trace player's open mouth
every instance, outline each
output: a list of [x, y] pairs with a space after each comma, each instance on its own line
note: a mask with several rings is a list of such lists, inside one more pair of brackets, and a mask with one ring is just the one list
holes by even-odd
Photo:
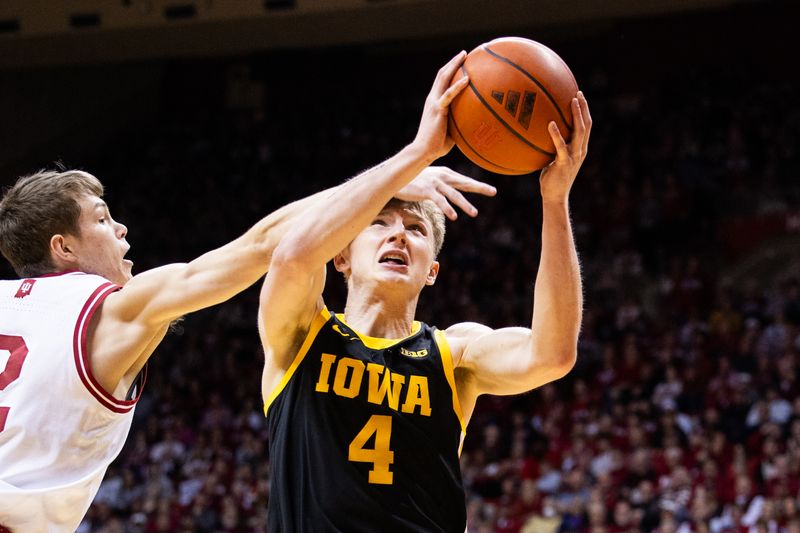
[[405, 253], [399, 252], [385, 252], [380, 258], [379, 263], [394, 266], [408, 267], [408, 257]]
[[128, 252], [130, 249], [130, 247], [128, 247], [128, 248], [123, 255], [122, 262], [127, 265], [131, 266], [133, 265], [133, 261], [124, 257]]

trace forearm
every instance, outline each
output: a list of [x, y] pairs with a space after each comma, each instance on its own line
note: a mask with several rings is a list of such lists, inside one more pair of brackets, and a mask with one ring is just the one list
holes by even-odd
[[168, 265], [139, 274], [126, 285], [126, 305], [120, 308], [120, 316], [125, 320], [131, 320], [135, 317], [144, 316], [146, 320], [157, 324], [224, 301], [250, 286], [267, 272], [273, 252], [282, 238], [297, 222], [302, 213], [317, 206], [337, 190], [339, 185], [286, 205], [260, 220], [241, 236], [219, 248], [208, 252], [187, 263]]
[[573, 363], [576, 349], [582, 314], [582, 288], [579, 263], [569, 218], [568, 203], [566, 198], [561, 202], [543, 202], [542, 245], [540, 263], [535, 286], [532, 326], [532, 335], [537, 357], [553, 359], [558, 363]]
[[314, 271], [323, 265], [348, 245], [364, 227], [368, 225], [390, 199], [433, 161], [433, 156], [415, 144], [410, 144], [393, 157], [353, 178], [322, 199], [298, 221], [287, 236], [287, 242], [283, 249], [289, 257], [302, 258], [302, 262]]
[[274, 251], [281, 240], [298, 222], [300, 215], [321, 205], [324, 201], [332, 196], [343, 185], [338, 185], [286, 205], [264, 217], [238, 239], [238, 246], [250, 248], [255, 256], [251, 258], [259, 263], [263, 269], [259, 275], [263, 275], [266, 271]]

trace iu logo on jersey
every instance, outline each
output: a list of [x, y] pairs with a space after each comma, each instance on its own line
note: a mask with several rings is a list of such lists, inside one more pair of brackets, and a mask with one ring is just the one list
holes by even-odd
[[[536, 93], [527, 91], [522, 94], [517, 91], [508, 91], [507, 94], [503, 91], [493, 90], [491, 93], [493, 99], [503, 106], [505, 100], [504, 110], [516, 119], [518, 123], [526, 130], [529, 128], [530, 123], [536, 98]], [[520, 107], [520, 98], [522, 95], [522, 104]]]
[[22, 282], [15, 295], [15, 298], [23, 298], [31, 293], [34, 284], [35, 284], [36, 280], [32, 279], [26, 279], [22, 281]]

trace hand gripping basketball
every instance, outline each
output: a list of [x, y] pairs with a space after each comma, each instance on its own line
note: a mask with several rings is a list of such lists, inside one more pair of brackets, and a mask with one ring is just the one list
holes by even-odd
[[578, 90], [578, 85], [569, 67], [553, 50], [538, 42], [518, 37], [503, 37], [481, 45], [468, 54], [455, 79], [465, 74], [470, 77], [469, 86], [454, 99], [450, 107], [450, 134], [463, 153], [476, 164], [492, 172], [511, 175], [526, 174], [542, 168], [554, 160], [556, 151], [548, 131], [548, 123], [555, 121], [565, 139], [569, 140], [573, 126], [570, 119], [570, 104]]
[[576, 98], [572, 98], [571, 107], [574, 125], [574, 130], [570, 142], [567, 144], [554, 121], [548, 124], [548, 130], [556, 149], [556, 159], [543, 169], [540, 176], [540, 186], [543, 202], [564, 202], [568, 196], [572, 185], [587, 154], [592, 122], [587, 100], [580, 90]]
[[461, 51], [439, 70], [425, 102], [420, 124], [415, 141], [429, 156], [432, 161], [447, 154], [452, 148], [454, 144], [453, 140], [448, 136], [448, 115], [450, 102], [467, 86], [469, 79], [465, 76], [451, 86], [450, 82], [464, 60], [467, 52]]

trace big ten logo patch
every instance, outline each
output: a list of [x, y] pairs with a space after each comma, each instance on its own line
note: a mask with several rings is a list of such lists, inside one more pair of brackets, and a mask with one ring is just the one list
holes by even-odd
[[31, 279], [24, 279], [21, 283], [15, 295], [15, 298], [24, 298], [30, 294], [36, 281], [37, 280]]
[[405, 348], [401, 347], [399, 352], [404, 356], [412, 358], [422, 358], [428, 356], [428, 350], [424, 349], [417, 351], [412, 351]]

